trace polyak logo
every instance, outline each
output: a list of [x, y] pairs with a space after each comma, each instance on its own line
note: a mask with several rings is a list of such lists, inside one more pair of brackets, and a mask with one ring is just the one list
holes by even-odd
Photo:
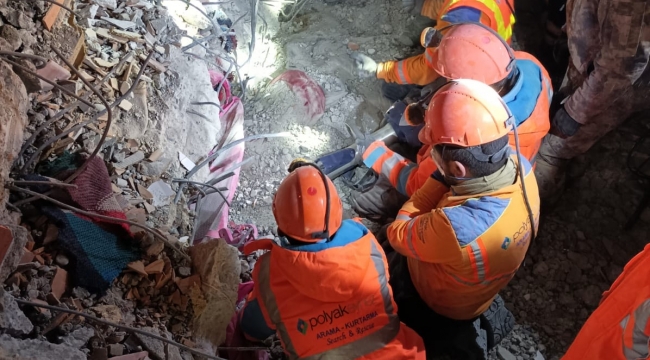
[[308, 329], [307, 322], [301, 319], [298, 319], [297, 326], [297, 330], [304, 335], [307, 333]]
[[511, 239], [508, 237], [506, 237], [503, 242], [501, 246], [501, 247], [503, 250], [507, 250], [511, 242]]

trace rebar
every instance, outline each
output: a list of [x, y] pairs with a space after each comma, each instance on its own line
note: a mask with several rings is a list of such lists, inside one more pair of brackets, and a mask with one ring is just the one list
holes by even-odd
[[[81, 75], [74, 65], [70, 63], [54, 45], [50, 45], [51, 49], [73, 72], [89, 89], [97, 95], [99, 99], [104, 105], [107, 111], [107, 118], [105, 130], [101, 136], [97, 146], [91, 154], [74, 173], [64, 181], [68, 183], [76, 178], [80, 174], [83, 172], [88, 165], [90, 160], [100, 151], [101, 147], [104, 142], [112, 124], [112, 110], [107, 100], [102, 95], [100, 91]], [[144, 66], [146, 68], [146, 62]]]
[[[193, 185], [200, 186], [208, 187], [212, 189], [219, 194], [222, 198], [228, 205], [228, 206], [232, 205], [230, 203], [220, 189], [215, 187], [215, 186], [205, 183], [198, 182], [184, 179], [172, 179], [172, 182], [183, 183], [188, 183]], [[203, 192], [204, 196], [208, 194], [207, 193]]]
[[58, 6], [64, 9], [78, 17], [81, 18], [81, 15], [80, 15], [68, 7], [64, 5], [53, 0], [43, 0], [41, 1], [47, 2], [54, 5]]
[[[241, 143], [265, 138], [284, 137], [290, 136], [291, 134], [287, 132], [281, 132], [283, 133], [263, 134], [255, 135], [243, 138], [229, 143], [217, 150], [211, 155], [206, 159], [199, 164], [194, 167], [185, 177], [185, 179], [189, 179], [199, 170], [217, 157], [223, 152]], [[178, 202], [181, 193], [184, 188], [183, 183], [179, 187], [179, 191], [175, 198], [174, 202]]]
[[19, 191], [50, 202], [58, 206], [72, 211], [89, 217], [105, 220], [114, 223], [124, 223], [138, 227], [150, 233], [155, 237], [162, 241], [169, 247], [180, 254], [184, 258], [189, 261], [191, 261], [190, 257], [171, 243], [168, 239], [157, 231], [145, 225], [125, 219], [123, 219], [97, 214], [92, 212], [83, 210], [56, 200], [46, 195], [26, 189], [15, 186], [8, 186], [7, 189], [15, 191]]
[[[15, 298], [15, 301], [20, 304], [32, 306], [38, 308], [42, 308], [50, 310], [63, 312], [83, 317], [99, 324], [117, 328], [131, 333], [135, 333], [153, 338], [162, 342], [173, 345], [181, 349], [210, 359], [221, 360], [226, 360], [217, 356], [204, 353], [181, 344], [166, 338], [143, 330], [119, 324], [95, 317], [95, 316], [78, 311], [70, 309], [33, 302]], [[247, 351], [260, 351], [269, 350], [269, 347], [219, 347], [218, 350]]]
[[[22, 147], [17, 158], [21, 158], [27, 148], [32, 145], [36, 138], [41, 132], [47, 128], [53, 123], [63, 116], [68, 112], [74, 109], [82, 102], [78, 100], [71, 104], [67, 107], [61, 110], [37, 129], [25, 142]], [[98, 85], [100, 86], [104, 84], [114, 73], [129, 57], [133, 55], [134, 51], [131, 51], [121, 58], [117, 65], [112, 68], [100, 81]], [[93, 92], [90, 92], [83, 96], [84, 99], [88, 100]]]
[[194, 105], [212, 105], [217, 107], [221, 111], [223, 111], [222, 107], [218, 104], [213, 102], [192, 102], [189, 104]]
[[10, 184], [21, 185], [42, 185], [58, 187], [73, 188], [77, 188], [77, 186], [78, 185], [59, 182], [42, 181], [20, 180], [12, 180], [7, 182]]

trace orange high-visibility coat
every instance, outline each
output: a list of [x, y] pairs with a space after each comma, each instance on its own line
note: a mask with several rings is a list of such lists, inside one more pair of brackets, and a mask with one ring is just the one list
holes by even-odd
[[619, 360], [635, 360], [648, 358], [650, 350], [650, 245], [646, 245], [643, 251], [630, 260], [622, 273], [607, 292], [605, 292], [599, 306], [588, 319], [563, 358], [563, 360], [587, 360], [596, 359]]
[[[515, 19], [513, 11], [514, 7], [514, 0], [447, 0], [441, 3], [435, 0], [426, 0], [421, 13], [425, 16], [437, 20], [436, 28], [440, 29], [451, 24], [444, 20], [444, 15], [450, 11], [462, 7], [468, 7], [476, 9], [481, 12], [480, 22], [496, 31], [506, 42], [510, 45]], [[428, 85], [440, 76], [432, 68], [433, 57], [431, 48], [427, 48], [423, 54], [398, 61], [387, 61], [378, 64], [377, 78], [390, 82], [406, 84]]]
[[[425, 145], [419, 150], [416, 165], [386, 147], [383, 142], [375, 142], [368, 147], [363, 155], [364, 163], [378, 173], [385, 175], [396, 189], [406, 196], [410, 196], [424, 184], [437, 168], [430, 154], [431, 146]], [[538, 94], [534, 108], [527, 119], [520, 123], [517, 128], [520, 142], [521, 155], [530, 161], [533, 162], [543, 139], [550, 129], [549, 110], [553, 92], [550, 77], [541, 63], [533, 56], [524, 52], [515, 52], [517, 59], [530, 61], [539, 67], [541, 89]], [[514, 132], [509, 133], [509, 143], [514, 150], [515, 144]], [[513, 101], [508, 103], [509, 105], [518, 102], [516, 93]], [[525, 82], [527, 74], [523, 74], [521, 81]]]
[[[271, 250], [260, 257], [253, 272], [254, 289], [248, 297], [246, 307], [253, 305], [261, 310], [266, 326], [277, 331], [285, 352], [290, 359], [412, 359], [425, 360], [423, 340], [411, 329], [400, 323], [390, 285], [385, 254], [372, 233], [357, 221], [345, 220], [330, 242], [305, 245], [297, 247], [281, 247], [269, 240], [260, 240], [247, 245], [245, 252], [261, 249]], [[348, 236], [355, 233], [361, 236]]]
[[[495, 297], [515, 274], [524, 258], [532, 237], [531, 225], [522, 190], [521, 178], [517, 176], [517, 181], [513, 184], [488, 193], [468, 195], [456, 195], [441, 181], [431, 177], [403, 206], [396, 219], [388, 228], [388, 238], [393, 248], [408, 258], [409, 271], [415, 287], [423, 300], [437, 313], [449, 318], [462, 320], [475, 318], [487, 310]], [[537, 183], [530, 163], [523, 158], [524, 179], [528, 197], [537, 229], [540, 205]]]

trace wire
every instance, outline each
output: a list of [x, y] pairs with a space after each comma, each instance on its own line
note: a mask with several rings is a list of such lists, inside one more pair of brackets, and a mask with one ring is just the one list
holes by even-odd
[[[215, 152], [202, 162], [194, 167], [185, 177], [185, 179], [188, 179], [201, 169], [203, 167], [220, 155], [223, 152], [241, 143], [265, 138], [283, 137], [287, 137], [291, 135], [290, 133], [286, 132], [281, 133], [263, 134], [255, 135], [236, 140], [227, 144]], [[174, 201], [178, 202], [181, 194], [184, 187], [182, 183]]]
[[62, 0], [62, 3], [59, 3], [53, 0], [41, 0], [43, 1], [60, 7], [66, 10], [71, 13], [80, 18], [82, 18], [81, 15], [80, 15], [68, 7], [62, 4], [63, 2]]
[[[204, 353], [176, 342], [170, 339], [139, 329], [114, 323], [103, 319], [101, 319], [86, 313], [70, 309], [37, 303], [15, 298], [15, 301], [20, 304], [62, 312], [80, 316], [98, 323], [104, 325], [150, 337], [155, 339], [175, 346], [181, 349], [210, 359], [219, 360], [226, 360], [217, 356]], [[269, 347], [218, 347], [217, 350], [249, 351], [269, 350]]]
[[77, 188], [77, 185], [73, 184], [63, 183], [60, 182], [42, 181], [20, 180], [12, 180], [8, 181], [9, 184], [22, 185], [42, 185], [58, 187], [75, 188]]
[[[82, 102], [78, 100], [69, 106], [63, 109], [56, 114], [36, 130], [25, 143], [21, 149], [17, 158], [21, 158], [27, 148], [32, 145], [38, 135], [44, 130], [68, 112], [75, 109]], [[131, 55], [135, 52], [131, 51], [122, 57], [118, 64], [111, 69], [100, 81], [97, 86], [102, 86], [114, 73], [120, 66], [127, 61]], [[88, 100], [92, 92], [84, 95], [84, 99]], [[4, 52], [0, 51], [0, 55]]]
[[[229, 207], [231, 205], [219, 188], [217, 188], [214, 186], [209, 184], [183, 179], [172, 179], [172, 182], [183, 183], [188, 183], [194, 185], [208, 187], [212, 189], [219, 194]], [[204, 196], [207, 195], [204, 191]]]
[[180, 254], [184, 258], [189, 261], [191, 261], [190, 257], [171, 243], [167, 238], [156, 231], [143, 224], [138, 223], [125, 219], [106, 216], [83, 210], [77, 208], [59, 201], [40, 193], [15, 186], [8, 186], [7, 188], [11, 190], [23, 192], [50, 202], [61, 207], [86, 216], [106, 220], [115, 223], [124, 223], [138, 227], [150, 233], [163, 242], [169, 247]]
[[514, 118], [511, 118], [513, 122], [513, 129], [515, 141], [516, 153], [517, 158], [518, 162], [518, 169], [525, 203], [531, 225], [531, 239], [529, 247], [525, 254], [528, 254], [533, 241], [536, 237], [536, 226], [534, 217], [526, 189], [525, 178], [522, 162], [518, 132], [516, 121], [514, 121]]

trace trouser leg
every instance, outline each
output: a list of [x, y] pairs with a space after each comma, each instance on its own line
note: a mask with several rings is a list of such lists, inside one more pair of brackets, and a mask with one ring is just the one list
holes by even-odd
[[487, 358], [487, 332], [481, 328], [479, 319], [463, 320], [451, 319], [440, 315], [433, 311], [420, 297], [411, 280], [406, 257], [399, 254], [393, 253], [389, 259], [390, 282], [398, 309], [400, 320], [415, 331], [423, 338], [428, 358], [433, 359], [447, 358], [454, 359], [482, 360]]
[[539, 185], [541, 198], [547, 199], [559, 196], [565, 180], [567, 167], [571, 159], [588, 151], [593, 145], [627, 119], [635, 112], [650, 108], [650, 97], [647, 87], [630, 87], [610, 106], [601, 113], [588, 120], [586, 124], [582, 126], [574, 136], [565, 139], [549, 134], [543, 140], [539, 151], [535, 159], [536, 165], [535, 174]]
[[409, 198], [397, 191], [386, 177], [380, 174], [378, 179], [372, 188], [365, 192], [356, 192], [352, 194], [351, 201], [353, 209], [362, 217], [376, 222], [383, 223], [389, 222], [396, 217], [397, 213], [401, 207]]

